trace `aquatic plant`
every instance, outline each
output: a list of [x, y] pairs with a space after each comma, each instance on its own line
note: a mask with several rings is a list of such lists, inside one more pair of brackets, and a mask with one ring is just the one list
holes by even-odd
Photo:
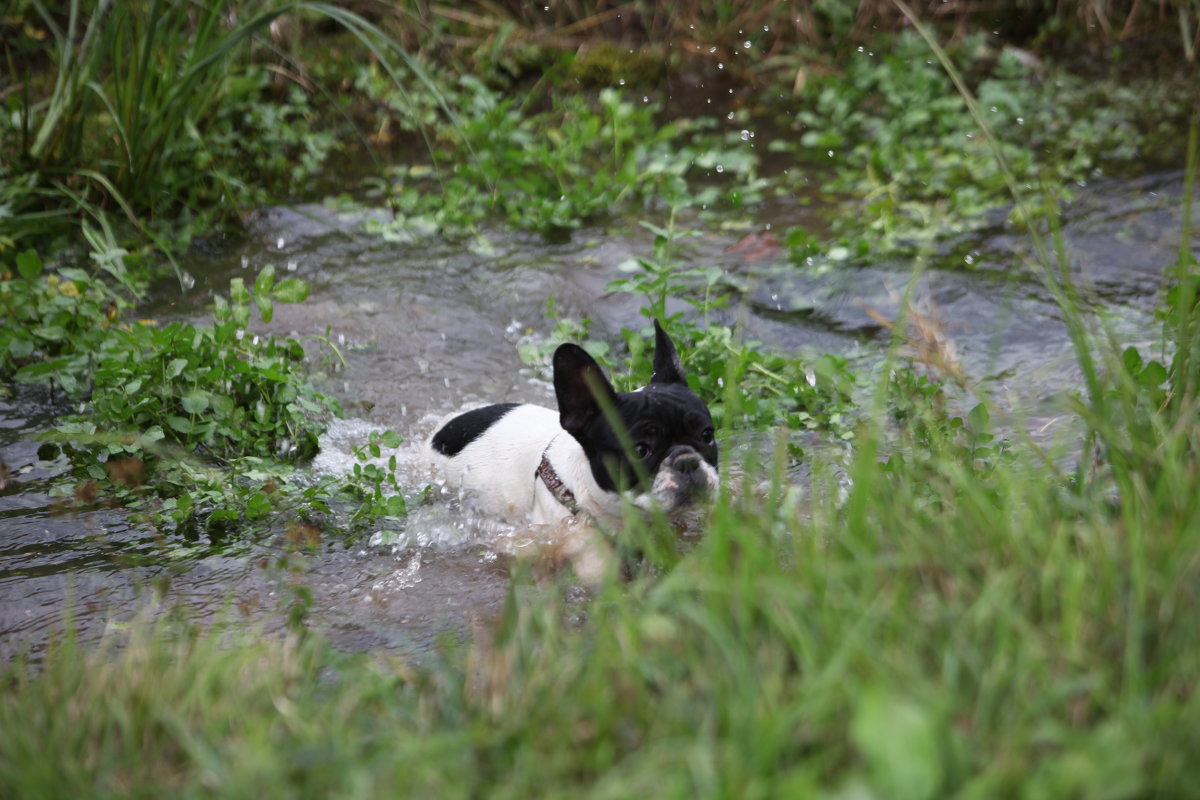
[[[1195, 624], [1200, 562], [1199, 428], [1200, 320], [1191, 218], [1197, 144], [1192, 133], [1185, 222], [1176, 263], [1168, 266], [1160, 353], [1129, 351], [1086, 315], [1053, 237], [1040, 243], [1036, 269], [1068, 323], [1086, 384], [1071, 400], [1080, 427], [1053, 444], [1038, 444], [1011, 418], [1012, 440], [1002, 448], [994, 429], [999, 413], [987, 400], [963, 419], [951, 413], [937, 384], [904, 372], [900, 349], [911, 328], [898, 321], [846, 465], [814, 458], [812, 483], [793, 487], [782, 436], [769, 464], [747, 463], [741, 478], [728, 473], [706, 537], [688, 552], [665, 548], [583, 600], [568, 576], [534, 582], [518, 570], [501, 619], [418, 655], [346, 654], [313, 633], [279, 637], [172, 616], [153, 629], [115, 624], [102, 648], [83, 648], [70, 633], [35, 664], [17, 660], [0, 676], [0, 796], [253, 795], [739, 797], [1186, 797], [1200, 781], [1200, 627]], [[651, 256], [632, 266], [626, 286], [658, 314], [678, 291], [703, 298], [710, 274], [679, 267], [668, 225]], [[32, 257], [24, 256], [10, 281], [22, 292], [48, 291]], [[997, 167], [1022, 206], [1021, 190], [997, 145]], [[983, 132], [988, 120], [964, 84], [960, 95]], [[303, 596], [293, 606], [293, 629], [304, 631]]]
[[[50, 43], [50, 64], [34, 57], [16, 61], [6, 39], [5, 50], [14, 83], [3, 87], [9, 113], [0, 116], [0, 179], [0, 248], [21, 241], [35, 247], [70, 231], [84, 220], [132, 226], [140, 243], [148, 240], [165, 249], [230, 219], [314, 174], [337, 144], [333, 128], [313, 125], [315, 89], [289, 69], [295, 66], [269, 44], [271, 27], [292, 15], [314, 15], [334, 22], [352, 33], [393, 79], [399, 80], [396, 63], [405, 63], [410, 75], [437, 99], [437, 92], [415, 60], [367, 21], [349, 10], [325, 3], [212, 2], [195, 5], [164, 0], [113, 3], [109, 0], [69, 0], [59, 13], [34, 0], [21, 4], [12, 22], [16, 49], [27, 48], [29, 38]], [[275, 78], [289, 77], [293, 89], [273, 98]]]
[[[774, 151], [793, 153], [800, 163], [788, 171], [783, 184], [808, 181], [807, 164], [821, 164], [828, 176], [821, 188], [842, 196], [841, 204], [857, 211], [832, 217], [833, 233], [867, 248], [877, 257], [950, 241], [1004, 219], [1022, 227], [1045, 219], [1036, 208], [1054, 209], [1071, 200], [1078, 186], [1154, 156], [1159, 127], [1171, 119], [1176, 127], [1191, 111], [1174, 93], [1153, 82], [1120, 83], [1083, 77], [1009, 47], [997, 51], [993, 62], [978, 65], [982, 36], [946, 53], [959, 72], [971, 69], [972, 88], [991, 132], [986, 134], [920, 36], [910, 31], [853, 53], [836, 71], [814, 73], [798, 96], [776, 103], [799, 135], [794, 141], [779, 137], [769, 145]], [[1025, 197], [1024, 213], [1014, 207], [1007, 179], [993, 153], [997, 147]], [[798, 261], [811, 254], [796, 250]]]
[[[0, 256], [0, 312], [7, 323], [0, 328], [0, 376], [22, 383], [52, 382], [73, 397], [86, 390], [94, 355], [108, 336], [111, 326], [131, 305], [140, 293], [140, 284], [125, 270], [122, 250], [107, 250], [103, 267], [91, 272], [73, 266], [48, 271], [36, 250], [26, 249], [7, 258]], [[110, 274], [116, 273], [125, 285], [124, 289], [99, 277], [102, 269]]]
[[658, 104], [612, 87], [601, 89], [594, 98], [578, 93], [554, 94], [547, 109], [530, 112], [528, 97], [502, 95], [473, 77], [463, 76], [449, 94], [459, 111], [457, 127], [441, 131], [442, 145], [432, 152], [432, 163], [407, 163], [389, 169], [384, 196], [394, 215], [390, 221], [368, 223], [368, 230], [388, 238], [437, 235], [462, 236], [498, 219], [519, 230], [529, 230], [560, 239], [584, 224], [603, 222], [630, 210], [683, 203], [728, 206], [735, 190], [742, 199], [753, 190], [757, 162], [728, 158], [730, 190], [696, 190], [688, 179], [720, 162], [724, 148], [712, 141], [692, 143], [677, 124], [660, 122]]
[[34, 250], [16, 256], [16, 271], [0, 281], [0, 311], [21, 323], [0, 331], [0, 373], [22, 383], [55, 386], [71, 403], [75, 413], [65, 413], [46, 434], [39, 456], [49, 466], [68, 469], [55, 479], [52, 493], [80, 510], [98, 502], [120, 503], [165, 533], [236, 530], [235, 544], [245, 545], [265, 532], [279, 533], [285, 520], [303, 520], [338, 503], [349, 506], [342, 529], [363, 518], [404, 515], [405, 501], [395, 478], [395, 462], [385, 467], [373, 463], [382, 445], [398, 445], [395, 432], [379, 432], [355, 451], [359, 461], [349, 475], [296, 483], [292, 463], [310, 458], [330, 416], [342, 414], [338, 401], [314, 388], [307, 375], [302, 342], [253, 333], [252, 312], [270, 322], [276, 302], [301, 302], [309, 292], [308, 284], [294, 277], [276, 281], [274, 267], [264, 266], [250, 287], [239, 277], [231, 281], [229, 296], [215, 296], [212, 326], [127, 319], [129, 300], [96, 276], [79, 269], [46, 270]]
[[[1178, 398], [1159, 403], [1157, 375], [1139, 383], [1104, 336], [1086, 336], [1087, 357], [1106, 367], [1076, 400], [1086, 439], [1072, 435], [1046, 448], [1017, 433], [1007, 454], [984, 465], [929, 425], [938, 398], [929, 383], [872, 386], [876, 408], [898, 391], [913, 403], [903, 415], [869, 417], [844, 474], [817, 459], [809, 492], [797, 493], [781, 465], [746, 464], [744, 477], [729, 476], [705, 538], [686, 554], [674, 550], [582, 601], [568, 579], [531, 584], [520, 572], [497, 626], [416, 657], [342, 652], [315, 634], [276, 638], [247, 632], [243, 622], [209, 631], [180, 617], [113, 631], [100, 649], [82, 648], [70, 635], [34, 663], [9, 666], [0, 703], [0, 792], [19, 797], [81, 792], [94, 796], [127, 796], [132, 785], [149, 796], [168, 791], [235, 796], [257, 792], [384, 795], [825, 796], [924, 798], [971, 795], [1105, 797], [1186, 796], [1200, 779], [1200, 629], [1194, 624], [1200, 545], [1195, 382], [1182, 365], [1196, 363], [1197, 307], [1186, 286], [1164, 305], [1163, 337], [1177, 356], [1169, 385]], [[1132, 442], [1120, 407], [1135, 408], [1154, 432], [1153, 444]], [[883, 461], [896, 424], [917, 458]], [[1196, 276], [1187, 239], [1173, 288]], [[992, 423], [982, 411], [965, 424], [980, 444]], [[1078, 481], [1061, 467], [1073, 460], [1094, 465]]]

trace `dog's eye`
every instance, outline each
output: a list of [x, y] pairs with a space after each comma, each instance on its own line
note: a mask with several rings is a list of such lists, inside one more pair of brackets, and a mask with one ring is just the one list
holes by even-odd
[[634, 446], [634, 450], [638, 457], [644, 458], [649, 454], [651, 447], [645, 442], [638, 441]]
[[714, 443], [714, 428], [706, 428], [701, 435], [701, 440], [703, 444], [710, 445]]

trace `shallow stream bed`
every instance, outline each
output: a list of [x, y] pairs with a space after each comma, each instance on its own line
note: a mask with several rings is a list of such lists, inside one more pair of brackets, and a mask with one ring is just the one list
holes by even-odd
[[[237, 275], [251, 279], [265, 263], [312, 282], [312, 296], [301, 305], [277, 307], [271, 333], [305, 337], [321, 371], [319, 383], [342, 399], [348, 419], [334, 423], [312, 470], [349, 470], [351, 449], [373, 429], [395, 429], [407, 439], [399, 454], [407, 484], [422, 486], [415, 448], [437, 419], [466, 403], [510, 401], [553, 403], [551, 386], [518, 359], [517, 344], [525, 335], [549, 332], [544, 304], [553, 295], [562, 316], [593, 319], [593, 336], [616, 342], [621, 326], [641, 326], [636, 299], [604, 291], [622, 261], [651, 252], [649, 233], [634, 225], [578, 231], [567, 244], [551, 244], [529, 235], [492, 232], [466, 243], [384, 241], [361, 230], [370, 214], [311, 205], [262, 210], [240, 238], [195, 249], [185, 265], [196, 284], [187, 292], [165, 291], [145, 313], [155, 318], [207, 320], [206, 304]], [[498, 612], [507, 594], [507, 569], [491, 540], [508, 532], [445, 502], [417, 509], [395, 537], [364, 534], [359, 540], [326, 542], [297, 569], [282, 568], [279, 542], [263, 542], [237, 552], [196, 556], [187, 546], [132, 523], [120, 509], [64, 513], [48, 493], [53, 474], [36, 467], [37, 434], [52, 424], [55, 405], [44, 391], [18, 387], [0, 399], [0, 459], [12, 472], [0, 495], [0, 663], [23, 650], [39, 651], [68, 614], [87, 639], [126, 622], [145, 604], [180, 609], [201, 620], [226, 616], [280, 630], [290, 607], [311, 591], [310, 624], [344, 647], [418, 653]], [[951, 340], [966, 372], [1044, 438], [1069, 431], [1058, 395], [1079, 386], [1074, 358], [1058, 309], [1032, 269], [1028, 238], [1000, 229], [974, 243], [967, 263], [932, 263], [917, 275], [916, 299]], [[888, 338], [870, 311], [894, 319], [914, 265], [820, 268], [788, 263], [784, 251], [734, 249], [744, 233], [717, 232], [686, 241], [687, 262], [722, 267], [745, 288], [742, 305], [727, 313], [743, 317], [749, 334], [777, 352], [847, 353], [866, 366], [879, 356]], [[1152, 349], [1158, 337], [1152, 314], [1165, 269], [1178, 253], [1183, 177], [1175, 172], [1083, 187], [1064, 215], [1065, 241], [1076, 280], [1120, 341]], [[802, 211], [783, 205], [772, 211], [770, 225], [781, 232]], [[346, 367], [320, 357], [325, 335], [343, 351]]]

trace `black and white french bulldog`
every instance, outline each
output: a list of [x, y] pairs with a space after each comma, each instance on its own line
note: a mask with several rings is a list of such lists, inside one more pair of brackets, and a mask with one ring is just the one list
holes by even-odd
[[[712, 419], [704, 402], [688, 387], [676, 347], [657, 321], [653, 375], [647, 387], [631, 392], [616, 392], [595, 360], [581, 346], [561, 344], [553, 356], [553, 375], [558, 411], [531, 404], [506, 403], [469, 410], [444, 422], [428, 442], [436, 473], [449, 489], [463, 489], [478, 510], [520, 523], [545, 525], [582, 518], [608, 526], [620, 520], [624, 497], [641, 509], [660, 508], [684, 534], [701, 517], [704, 501], [716, 494], [718, 455]], [[626, 446], [609, 419], [619, 420]]]

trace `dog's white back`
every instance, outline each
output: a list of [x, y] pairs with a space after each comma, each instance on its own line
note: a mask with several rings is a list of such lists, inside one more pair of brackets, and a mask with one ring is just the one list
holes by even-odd
[[573, 515], [536, 475], [544, 455], [552, 463], [563, 484], [577, 499], [580, 510], [601, 521], [611, 520], [620, 513], [620, 497], [604, 491], [597, 485], [582, 446], [560, 426], [558, 411], [524, 403], [513, 408], [451, 458], [431, 447], [427, 448], [436, 475], [450, 492], [462, 491], [465, 500], [484, 513], [500, 516], [512, 522], [540, 525], [551, 524]]

